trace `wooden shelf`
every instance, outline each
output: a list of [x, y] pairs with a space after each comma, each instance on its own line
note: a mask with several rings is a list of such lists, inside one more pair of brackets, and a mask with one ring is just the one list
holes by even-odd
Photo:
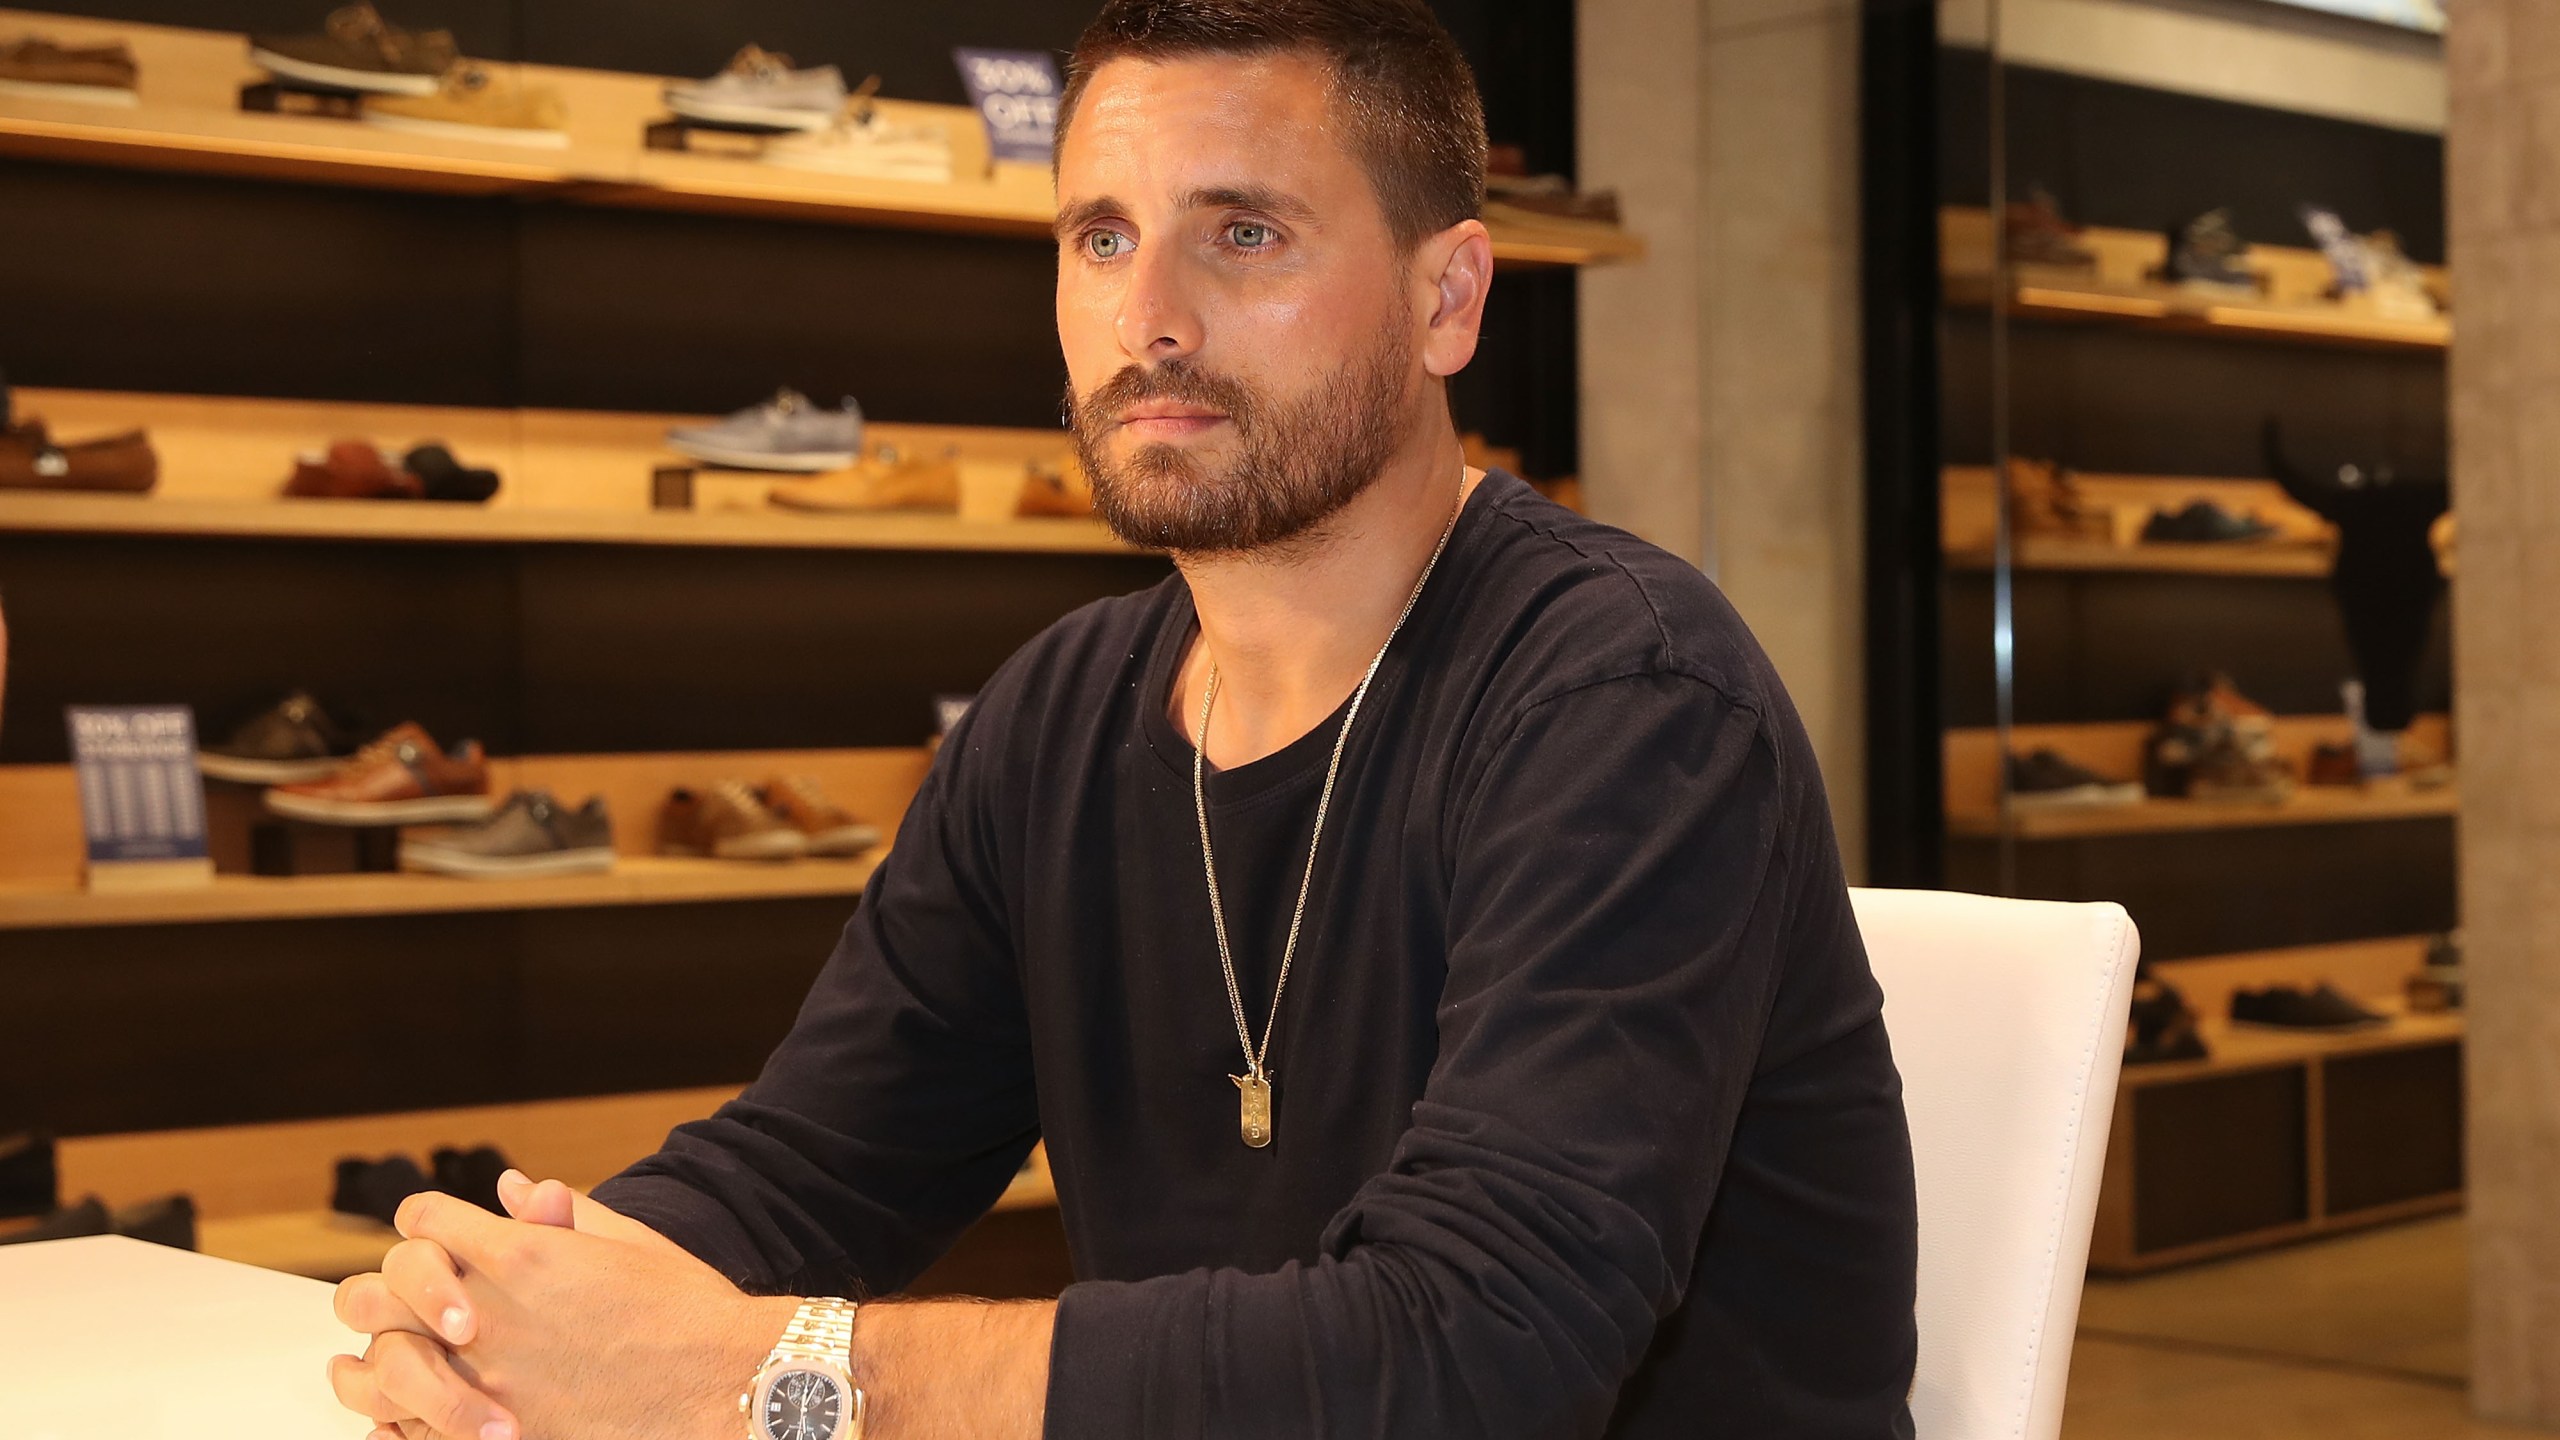
[[[36, 31], [69, 43], [126, 42], [141, 66], [137, 106], [119, 109], [14, 98], [0, 99], [0, 155], [114, 167], [461, 195], [507, 195], [609, 207], [717, 213], [813, 222], [1046, 239], [1055, 215], [1046, 166], [991, 163], [977, 115], [966, 107], [878, 101], [893, 121], [939, 126], [950, 139], [955, 179], [942, 183], [843, 176], [772, 166], [741, 157], [650, 151], [641, 143], [645, 124], [663, 116], [662, 77], [538, 65], [513, 66], [526, 82], [560, 91], [569, 114], [568, 144], [558, 150], [420, 137], [348, 120], [240, 112], [235, 101], [240, 85], [260, 79], [238, 34], [0, 10], [0, 31]], [[1614, 227], [1513, 216], [1494, 226], [1496, 263], [1521, 269], [1588, 265], [1641, 256], [1643, 243]]]
[[362, 874], [277, 877], [218, 875], [210, 885], [191, 889], [126, 893], [92, 893], [73, 885], [0, 884], [0, 930], [525, 910], [756, 900], [858, 895], [876, 862], [868, 859], [756, 863], [624, 856], [610, 873], [472, 881], [426, 874]]
[[2459, 1041], [2464, 1035], [2464, 1017], [2458, 1012], [2425, 1015], [2396, 1013], [2397, 1006], [2379, 1007], [2392, 1016], [2387, 1024], [2362, 1030], [2326, 1033], [2234, 1024], [2219, 1014], [2200, 1015], [2197, 1029], [2209, 1052], [2205, 1059], [2123, 1067], [2119, 1084], [2129, 1089], [2304, 1062], [2313, 1059]]
[[[2267, 282], [2264, 296], [2252, 298], [2150, 281], [2166, 253], [2161, 234], [2089, 227], [2081, 241], [2098, 259], [2091, 271], [2025, 264], [2014, 268], [2004, 311], [2020, 318], [2057, 323], [2113, 325], [2169, 333], [2345, 348], [2442, 351], [2450, 344], [2453, 323], [2446, 317], [2415, 319], [2382, 315], [2322, 296], [2331, 279], [2327, 261], [2314, 249], [2252, 244], [2248, 263]], [[1944, 296], [1950, 305], [1987, 308], [1994, 300], [1994, 223], [1987, 211], [1949, 206], [1940, 212]], [[2440, 298], [2446, 289], [2442, 267], [2423, 267]]]
[[80, 884], [81, 844], [76, 778], [70, 766], [0, 766], [0, 930], [507, 911], [858, 896], [882, 852], [855, 858], [762, 863], [660, 857], [654, 854], [656, 809], [671, 788], [737, 777], [755, 781], [777, 774], [810, 774], [854, 814], [892, 834], [930, 761], [924, 749], [700, 752], [513, 757], [491, 761], [491, 793], [501, 796], [516, 788], [546, 788], [570, 805], [601, 796], [615, 820], [616, 869], [599, 874], [474, 880], [427, 874], [373, 873], [271, 877], [246, 874], [249, 824], [262, 817], [255, 787], [208, 785], [210, 846], [221, 871], [209, 886], [164, 891], [91, 893]]
[[[2141, 543], [2120, 546], [2107, 541], [2028, 534], [2013, 541], [2013, 566], [2020, 571], [2180, 574], [2275, 578], [2328, 578], [2333, 564], [2334, 548], [2322, 545], [2248, 542], [2240, 543]], [[1989, 548], [1949, 551], [1945, 559], [1951, 569], [1988, 570], [1994, 567], [1994, 554]]]
[[[2396, 776], [2369, 786], [2296, 786], [2287, 801], [2277, 804], [2147, 798], [2129, 806], [2015, 810], [2016, 837], [2023, 840], [2048, 840], [2455, 816], [2460, 806], [2457, 785], [2421, 789]], [[1995, 840], [2000, 834], [1999, 796], [2002, 770], [1998, 732], [1988, 728], [1963, 728], [1945, 733], [1945, 806], [1950, 837]], [[2011, 732], [2010, 749], [2021, 755], [2046, 747], [2105, 778], [2137, 779], [2154, 723], [2128, 721], [2016, 726]], [[2275, 754], [2299, 776], [2314, 747], [2345, 742], [2352, 734], [2344, 716], [2277, 716], [2273, 723]], [[2407, 737], [2410, 756], [2450, 754], [2450, 720], [2440, 714], [2417, 716]]]
[[[119, 534], [436, 543], [571, 544], [1139, 555], [1093, 520], [1013, 517], [1027, 462], [1063, 460], [1071, 443], [1061, 431], [874, 423], [866, 436], [913, 454], [959, 453], [962, 491], [958, 512], [810, 513], [774, 507], [765, 496], [796, 476], [700, 470], [691, 511], [650, 508], [651, 472], [685, 462], [665, 447], [666, 430], [711, 417], [325, 402], [20, 388], [15, 403], [66, 440], [146, 428], [161, 459], [161, 483], [151, 495], [0, 490], [0, 533]], [[366, 438], [395, 451], [429, 437], [446, 442], [465, 463], [490, 465], [503, 475], [500, 493], [488, 504], [290, 499], [278, 495], [297, 455], [340, 438]]]
[[[192, 1195], [199, 1209], [199, 1249], [219, 1257], [332, 1281], [376, 1267], [397, 1236], [386, 1225], [325, 1209], [337, 1158], [408, 1154], [423, 1164], [436, 1146], [494, 1145], [528, 1173], [589, 1189], [657, 1147], [670, 1128], [709, 1114], [737, 1093], [736, 1087], [710, 1087], [179, 1131], [69, 1138], [59, 1143], [62, 1188], [67, 1195], [95, 1194], [120, 1207], [179, 1190]], [[998, 1213], [1056, 1206], [1056, 1191], [1043, 1148], [1034, 1148], [1029, 1163], [992, 1207]]]
[[[2281, 805], [2150, 798], [2129, 806], [2020, 810], [2015, 813], [2015, 834], [2022, 840], [2050, 840], [2159, 833], [2345, 823], [2455, 816], [2459, 808], [2459, 794], [2452, 785], [2422, 790], [2395, 782], [2365, 787], [2299, 786]], [[1947, 832], [1957, 838], [1997, 838], [2000, 832], [1999, 816], [1989, 813], [1950, 813]]]
[[106, 534], [484, 544], [576, 544], [1070, 554], [1141, 554], [1093, 522], [1048, 519], [976, 521], [929, 513], [838, 515], [733, 512], [532, 510], [414, 502], [293, 500], [189, 501], [127, 496], [0, 493], [0, 533]]
[[2430, 940], [2427, 936], [2400, 936], [2247, 952], [2153, 960], [2151, 966], [2163, 980], [2174, 986], [2199, 1017], [2227, 1016], [2231, 995], [2240, 988], [2328, 983], [2366, 1007], [2393, 1013], [2406, 1007], [2406, 982], [2425, 967]]

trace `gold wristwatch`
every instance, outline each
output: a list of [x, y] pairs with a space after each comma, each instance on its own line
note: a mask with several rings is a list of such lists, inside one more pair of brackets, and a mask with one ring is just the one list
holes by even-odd
[[852, 1332], [857, 1306], [841, 1298], [824, 1297], [805, 1300], [739, 1400], [749, 1440], [861, 1440], [866, 1406], [865, 1393], [853, 1385], [849, 1373]]

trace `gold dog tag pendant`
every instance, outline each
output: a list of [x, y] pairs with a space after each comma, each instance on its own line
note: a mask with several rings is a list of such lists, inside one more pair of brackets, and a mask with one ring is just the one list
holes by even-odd
[[1243, 1142], [1250, 1148], [1266, 1148], [1272, 1140], [1271, 1088], [1267, 1077], [1259, 1072], [1230, 1077], [1240, 1090], [1240, 1126]]

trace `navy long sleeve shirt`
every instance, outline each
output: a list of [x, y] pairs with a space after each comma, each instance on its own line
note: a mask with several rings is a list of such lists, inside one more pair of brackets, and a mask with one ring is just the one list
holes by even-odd
[[[1071, 614], [1006, 664], [947, 742], [790, 1034], [746, 1093], [599, 1192], [754, 1290], [894, 1293], [989, 1207], [1034, 1142], [1045, 1137], [1078, 1279], [1059, 1299], [1046, 1424], [1050, 1437], [1907, 1437], [1915, 1244], [1911, 1165], [1898, 1084], [1810, 746], [1771, 668], [1727, 603], [1693, 567], [1491, 474], [1469, 498], [1438, 569], [1380, 670], [1348, 745], [1273, 1043], [1274, 1144], [1243, 1145], [1233, 1076], [1244, 1069], [1211, 924], [1190, 781], [1191, 745], [1165, 712], [1196, 618], [1181, 578]], [[1210, 778], [1210, 815], [1246, 1011], [1260, 1034], [1339, 717], [1275, 754]]]

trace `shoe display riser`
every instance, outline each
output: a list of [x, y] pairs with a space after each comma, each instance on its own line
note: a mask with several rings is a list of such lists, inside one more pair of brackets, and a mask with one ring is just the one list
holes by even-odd
[[2460, 1208], [2463, 1188], [2461, 1018], [2419, 1015], [2355, 1037], [2321, 1037], [2216, 1029], [2206, 1034], [2214, 1059], [2129, 1069], [2118, 1096], [2089, 1258], [2098, 1273], [2130, 1274], [2344, 1230]]

